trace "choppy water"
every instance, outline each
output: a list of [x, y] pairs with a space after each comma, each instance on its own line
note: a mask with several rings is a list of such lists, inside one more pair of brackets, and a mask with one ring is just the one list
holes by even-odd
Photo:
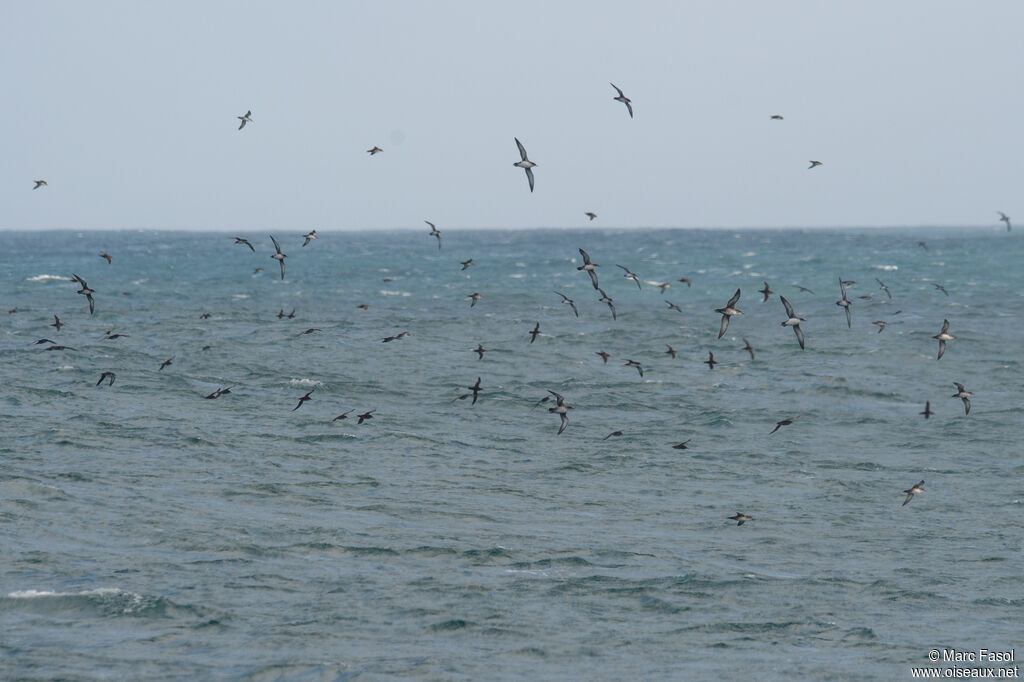
[[[303, 249], [298, 230], [275, 232], [289, 258], [283, 283], [266, 234], [250, 234], [256, 253], [217, 232], [0, 233], [0, 298], [5, 309], [0, 346], [3, 407], [0, 423], [0, 676], [11, 679], [851, 679], [906, 679], [934, 647], [1006, 649], [1022, 643], [1022, 365], [1024, 278], [1019, 234], [990, 230], [456, 232], [443, 230], [444, 248], [423, 232], [327, 234]], [[579, 266], [578, 246], [588, 250], [619, 316], [615, 322]], [[538, 400], [556, 390], [573, 407], [566, 432]], [[786, 327], [779, 292], [805, 317], [806, 351]], [[742, 311], [720, 340], [716, 312], [738, 287]], [[851, 280], [852, 330], [838, 306], [840, 277]], [[95, 316], [67, 278], [73, 272], [95, 289]], [[935, 358], [943, 318], [955, 336], [941, 361]], [[954, 380], [975, 392], [969, 417], [955, 397]], [[926, 490], [904, 507], [902, 491], [923, 478]], [[477, 403], [459, 399], [479, 377], [483, 388]], [[627, 265], [646, 282], [640, 291], [615, 264]], [[755, 518], [741, 527], [727, 519], [739, 510]], [[46, 352], [42, 337], [77, 350]], [[114, 385], [95, 386], [102, 371], [116, 372]], [[576, 300], [578, 320], [553, 290]], [[358, 426], [352, 417], [369, 409], [374, 419]], [[202, 397], [223, 386], [232, 390], [214, 401]], [[765, 279], [776, 293], [760, 301]], [[928, 399], [936, 416], [919, 416]], [[796, 420], [769, 436], [778, 420]]]

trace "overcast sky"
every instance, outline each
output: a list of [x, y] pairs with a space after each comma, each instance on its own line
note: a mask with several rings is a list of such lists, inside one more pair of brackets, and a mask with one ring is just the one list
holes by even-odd
[[[693, 227], [957, 225], [998, 226], [997, 209], [1024, 219], [1022, 186], [1024, 1], [1014, 0], [947, 2], [941, 0], [609, 2], [587, 0], [492, 2], [76, 2], [5, 2], [0, 27], [0, 202], [0, 228], [134, 228], [223, 230], [421, 228], [425, 218], [444, 228], [580, 226], [594, 210], [593, 227]], [[521, 139], [536, 165], [536, 190], [531, 195], [513, 138]], [[633, 100], [635, 119], [615, 100], [612, 81]], [[238, 117], [251, 109], [253, 123], [238, 131]]]

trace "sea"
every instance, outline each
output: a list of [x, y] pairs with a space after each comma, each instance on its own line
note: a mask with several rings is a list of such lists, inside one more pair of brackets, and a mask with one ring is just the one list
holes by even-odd
[[[302, 228], [274, 230], [287, 264], [283, 280], [269, 232], [86, 231], [0, 232], [0, 678], [10, 680], [909, 680], [930, 665], [949, 678], [1013, 666], [1024, 656], [1024, 407], [1024, 250], [1019, 233], [992, 227], [855, 229], [603, 229], [441, 230], [441, 242], [423, 230], [320, 232], [305, 247]], [[782, 295], [804, 320], [805, 350], [786, 325]], [[738, 289], [740, 311], [718, 339], [722, 308]], [[589, 279], [580, 250], [587, 251], [616, 316]], [[980, 651], [1010, 653], [1010, 662], [991, 663]], [[937, 359], [944, 319], [953, 338]], [[569, 408], [563, 433], [555, 393]], [[91, 311], [75, 274], [94, 291]], [[972, 393], [967, 414], [955, 382]], [[848, 327], [840, 281], [851, 303]]]

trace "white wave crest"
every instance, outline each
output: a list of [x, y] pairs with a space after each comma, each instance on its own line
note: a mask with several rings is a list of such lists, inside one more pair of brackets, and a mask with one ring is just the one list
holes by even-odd
[[289, 384], [293, 386], [314, 387], [322, 387], [325, 385], [321, 381], [308, 378], [294, 379], [294, 378], [289, 380]]
[[55, 281], [72, 281], [69, 277], [46, 274], [42, 274], [40, 275], [34, 276], [26, 278], [26, 281], [40, 282]]
[[900, 268], [895, 265], [871, 265], [873, 269], [885, 271], [896, 271]]

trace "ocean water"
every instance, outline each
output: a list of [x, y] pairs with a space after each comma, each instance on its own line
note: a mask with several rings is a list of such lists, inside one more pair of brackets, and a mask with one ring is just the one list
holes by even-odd
[[[442, 228], [443, 248], [424, 230], [386, 233], [325, 233], [304, 248], [300, 230], [277, 230], [288, 268], [282, 282], [268, 235], [251, 233], [255, 254], [223, 233], [125, 232], [0, 232], [2, 327], [0, 447], [0, 677], [7, 679], [503, 680], [660, 679], [908, 679], [933, 648], [1009, 650], [1024, 643], [1022, 480], [1024, 273], [1020, 235], [1000, 229], [449, 231]], [[580, 266], [579, 247], [589, 252], [619, 317], [615, 321]], [[804, 351], [784, 321], [781, 293], [806, 320]], [[741, 314], [717, 340], [721, 308], [739, 287]], [[551, 390], [573, 407], [565, 433], [543, 399]], [[852, 328], [836, 303], [840, 278], [852, 281]], [[939, 361], [934, 338], [946, 318], [955, 337]], [[74, 272], [95, 289], [95, 315], [69, 278]], [[904, 490], [923, 479], [925, 490], [904, 507]], [[974, 392], [967, 416], [953, 381]], [[740, 527], [728, 518], [738, 511], [755, 517]], [[95, 385], [105, 370], [117, 373], [113, 385]], [[76, 350], [47, 351], [41, 337]], [[480, 377], [479, 399], [461, 398]], [[554, 291], [575, 299], [578, 317]], [[615, 264], [639, 274], [640, 289]]]

